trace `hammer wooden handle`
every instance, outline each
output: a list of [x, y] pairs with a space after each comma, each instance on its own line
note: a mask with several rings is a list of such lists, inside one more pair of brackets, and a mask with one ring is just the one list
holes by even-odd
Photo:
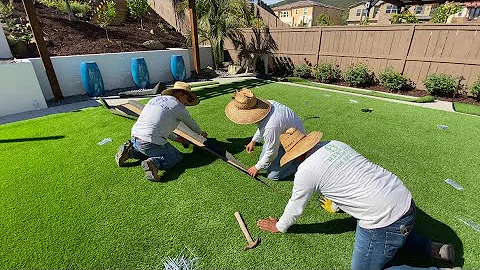
[[253, 241], [247, 228], [239, 212], [235, 212], [234, 214], [241, 229], [249, 244], [253, 243]]

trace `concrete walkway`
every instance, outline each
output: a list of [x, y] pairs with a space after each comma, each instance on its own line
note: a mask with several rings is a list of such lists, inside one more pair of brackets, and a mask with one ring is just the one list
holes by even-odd
[[[59, 113], [69, 112], [91, 107], [101, 106], [98, 101], [94, 99], [89, 99], [84, 97], [82, 98], [72, 98], [72, 101], [67, 101], [66, 104], [50, 104], [51, 107], [39, 110], [26, 112], [0, 117], [0, 125], [44, 116]], [[288, 82], [278, 82], [286, 85], [299, 86], [318, 90], [319, 89], [326, 91], [341, 93], [357, 96], [379, 99], [386, 101], [406, 104], [415, 106], [419, 106], [428, 108], [454, 112], [453, 107], [451, 102], [443, 101], [437, 101], [429, 103], [417, 103], [384, 98], [364, 95], [323, 88], [320, 86], [316, 87], [296, 84]], [[241, 74], [234, 77], [224, 77], [214, 78], [213, 81], [217, 81], [221, 84], [225, 84], [248, 79], [257, 79], [251, 74]], [[104, 98], [110, 105], [118, 105], [128, 103], [128, 100], [137, 100], [144, 99], [144, 97], [140, 98], [118, 98], [118, 96], [112, 96]], [[196, 83], [192, 83], [193, 87]], [[367, 92], [371, 90], [364, 90]]]

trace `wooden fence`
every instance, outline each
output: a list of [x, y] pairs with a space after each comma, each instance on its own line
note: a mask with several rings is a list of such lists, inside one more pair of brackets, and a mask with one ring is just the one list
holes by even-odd
[[[401, 72], [416, 84], [418, 88], [423, 89], [424, 87], [422, 82], [426, 75], [432, 73], [445, 73], [458, 77], [463, 76], [462, 84], [471, 85], [480, 75], [480, 25], [452, 25], [412, 24], [410, 25], [366, 26], [345, 26], [298, 28], [278, 28], [270, 29], [270, 33], [278, 46], [275, 57], [288, 60], [297, 65], [308, 61], [314, 65], [323, 61], [337, 64], [343, 69], [353, 63], [362, 62], [367, 64], [375, 73], [387, 67], [392, 67]], [[226, 48], [235, 59], [236, 52], [231, 44], [227, 44]], [[252, 33], [250, 29], [243, 29], [245, 35], [248, 41]]]

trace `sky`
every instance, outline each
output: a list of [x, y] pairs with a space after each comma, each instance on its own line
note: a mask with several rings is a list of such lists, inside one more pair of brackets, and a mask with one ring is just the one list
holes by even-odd
[[264, 0], [262, 1], [269, 5], [280, 1], [281, 0]]

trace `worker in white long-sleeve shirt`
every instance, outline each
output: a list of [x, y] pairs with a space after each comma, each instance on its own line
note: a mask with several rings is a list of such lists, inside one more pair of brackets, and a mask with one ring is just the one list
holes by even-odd
[[245, 88], [236, 93], [232, 101], [226, 107], [225, 112], [228, 118], [235, 123], [240, 124], [257, 124], [258, 128], [251, 141], [246, 147], [247, 153], [252, 153], [257, 142], [263, 141], [263, 148], [257, 163], [248, 169], [248, 173], [253, 176], [257, 175], [259, 170], [266, 169], [268, 178], [275, 180], [283, 179], [295, 173], [298, 163], [294, 162], [282, 168], [280, 166], [280, 159], [285, 152], [279, 141], [279, 136], [290, 127], [294, 127], [303, 132], [304, 128], [301, 119], [288, 107], [278, 102], [271, 100], [263, 100], [258, 98], [249, 90]]
[[280, 140], [286, 151], [280, 162], [282, 166], [294, 160], [301, 162], [295, 175], [292, 195], [279, 221], [272, 217], [257, 221], [259, 228], [273, 233], [278, 232], [286, 232], [289, 227], [294, 224], [298, 217], [302, 214], [307, 203], [314, 192], [319, 192], [329, 200], [333, 201], [344, 211], [358, 220], [351, 264], [351, 269], [383, 269], [396, 253], [398, 249], [404, 245], [410, 249], [414, 249], [432, 257], [453, 262], [456, 258], [453, 245], [433, 242], [417, 234], [413, 230], [416, 214], [416, 209], [411, 194], [398, 177], [381, 167], [369, 161], [346, 144], [338, 141], [320, 142], [323, 133], [316, 131], [306, 135], [292, 127], [280, 136]]
[[172, 133], [181, 121], [193, 131], [207, 138], [207, 133], [201, 130], [199, 126], [192, 118], [185, 106], [192, 106], [199, 103], [199, 99], [195, 94], [191, 92], [191, 87], [188, 83], [182, 82], [176, 82], [172, 88], [164, 90], [161, 96], [155, 97], [148, 102], [131, 130], [131, 139], [122, 145], [115, 156], [116, 163], [121, 167], [130, 158], [142, 160], [141, 166], [144, 170], [146, 179], [152, 181], [160, 181], [162, 174], [180, 162], [183, 158], [182, 154], [167, 141], [170, 139], [184, 144], [188, 141]]

